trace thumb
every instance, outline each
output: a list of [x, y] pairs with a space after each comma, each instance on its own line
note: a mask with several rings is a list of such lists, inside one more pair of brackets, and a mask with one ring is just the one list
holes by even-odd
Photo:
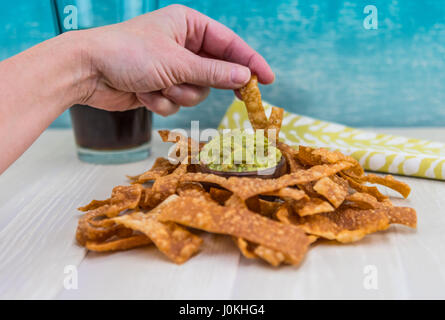
[[189, 53], [188, 57], [181, 67], [185, 69], [183, 82], [205, 87], [211, 87], [223, 89], [237, 89], [243, 87], [249, 80], [251, 76], [251, 72], [247, 67], [237, 64], [215, 59], [201, 57], [192, 53]]

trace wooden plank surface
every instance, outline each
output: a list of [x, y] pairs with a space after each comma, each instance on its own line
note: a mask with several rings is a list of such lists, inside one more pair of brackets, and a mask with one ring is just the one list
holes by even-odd
[[[87, 253], [73, 242], [78, 215], [76, 208], [94, 198], [101, 199], [108, 196], [113, 186], [126, 183], [125, 175], [142, 172], [151, 165], [155, 157], [167, 154], [168, 145], [160, 144], [157, 134], [153, 144], [153, 156], [145, 161], [131, 164], [107, 166], [85, 164], [76, 159], [72, 134], [70, 130], [51, 130], [45, 132], [27, 152], [0, 177], [0, 298], [58, 298], [63, 299], [92, 298], [152, 298], [157, 299], [218, 298], [286, 298], [445, 298], [445, 235], [445, 182], [405, 177], [399, 178], [412, 186], [413, 191], [408, 201], [394, 200], [397, 204], [415, 207], [418, 213], [419, 222], [417, 232], [400, 226], [372, 235], [357, 243], [344, 245], [323, 242], [314, 246], [300, 267], [284, 267], [276, 269], [261, 263], [241, 258], [231, 240], [222, 236], [206, 235], [204, 248], [201, 253], [182, 266], [173, 265], [152, 247], [111, 254]], [[381, 132], [445, 141], [445, 129], [385, 129]], [[64, 290], [65, 267], [75, 265], [78, 271], [78, 290]], [[367, 289], [364, 284], [369, 268], [378, 272], [378, 289]]]

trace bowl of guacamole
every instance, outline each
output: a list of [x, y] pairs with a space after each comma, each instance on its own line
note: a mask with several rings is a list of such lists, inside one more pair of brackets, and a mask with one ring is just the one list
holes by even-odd
[[286, 163], [279, 149], [270, 143], [268, 139], [260, 132], [251, 133], [239, 130], [232, 130], [228, 132], [221, 133], [209, 141], [202, 149], [199, 156], [201, 171], [207, 173], [211, 173], [223, 176], [240, 176], [253, 177], [272, 178], [277, 177], [285, 173], [286, 169]]

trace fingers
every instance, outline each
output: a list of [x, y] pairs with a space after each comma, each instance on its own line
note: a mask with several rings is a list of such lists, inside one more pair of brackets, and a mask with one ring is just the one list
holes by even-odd
[[274, 75], [270, 67], [262, 56], [253, 49], [230, 29], [216, 21], [192, 9], [184, 8], [186, 13], [187, 25], [186, 48], [196, 53], [202, 51], [216, 58], [243, 65], [248, 67], [252, 72], [258, 76], [258, 80], [265, 85], [274, 82]]
[[204, 100], [208, 95], [210, 91], [210, 87], [204, 87], [192, 85], [182, 84], [180, 85], [175, 85], [163, 90], [162, 89], [162, 94], [167, 98], [172, 101], [176, 104], [182, 106], [193, 106], [198, 104]]
[[163, 96], [160, 92], [151, 92], [149, 93], [138, 93], [136, 94], [139, 101], [144, 104], [146, 108], [160, 115], [165, 116], [171, 115], [179, 111], [179, 106], [167, 98]]
[[207, 87], [202, 87], [191, 85], [181, 84], [183, 85], [175, 85], [166, 89], [162, 90], [162, 92], [138, 93], [136, 95], [138, 101], [146, 106], [146, 108], [154, 112], [163, 116], [171, 115], [177, 112], [181, 106], [193, 106], [200, 103], [208, 96], [210, 89]]
[[249, 81], [251, 74], [249, 68], [241, 65], [220, 60], [202, 57], [192, 53], [184, 49], [182, 62], [179, 67], [180, 71], [181, 82], [193, 84], [198, 86], [219, 88], [222, 89], [237, 89], [242, 87]]

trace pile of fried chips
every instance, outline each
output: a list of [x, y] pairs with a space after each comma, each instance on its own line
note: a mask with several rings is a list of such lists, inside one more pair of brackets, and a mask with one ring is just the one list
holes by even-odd
[[[283, 263], [297, 265], [301, 262], [310, 246], [320, 238], [344, 243], [358, 241], [368, 234], [386, 229], [392, 224], [401, 224], [415, 229], [417, 220], [415, 210], [407, 207], [397, 207], [372, 184], [378, 184], [394, 189], [406, 198], [410, 192], [409, 186], [389, 176], [366, 175], [356, 160], [341, 153], [301, 146], [297, 150], [279, 141], [277, 145], [286, 159], [288, 172], [279, 178], [273, 179], [242, 177], [224, 177], [200, 172], [199, 166], [188, 161], [173, 164], [167, 158], [158, 158], [151, 169], [141, 175], [130, 177], [131, 185], [114, 187], [110, 199], [101, 201], [95, 200], [78, 210], [86, 212], [79, 220], [76, 236], [77, 242], [90, 250], [99, 252], [129, 249], [153, 244], [172, 261], [179, 264], [185, 262], [198, 252], [203, 241], [194, 230], [202, 230], [207, 232], [231, 236], [242, 254], [249, 259], [263, 259], [275, 267]], [[283, 111], [277, 107], [267, 119], [262, 107], [256, 77], [252, 77], [251, 82], [241, 91], [254, 129], [275, 128], [279, 132]], [[159, 131], [163, 141], [185, 145], [189, 149], [187, 160], [196, 155], [190, 152], [194, 143], [201, 149], [203, 145], [186, 138], [169, 141], [169, 131]]]

